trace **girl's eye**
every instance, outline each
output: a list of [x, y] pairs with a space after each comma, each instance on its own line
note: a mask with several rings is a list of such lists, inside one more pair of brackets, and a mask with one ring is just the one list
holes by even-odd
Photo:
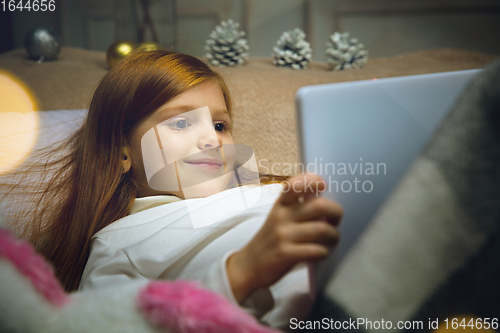
[[214, 129], [219, 132], [222, 132], [226, 130], [226, 128], [225, 123], [221, 122], [219, 123], [215, 123], [214, 125]]
[[180, 120], [175, 121], [170, 124], [168, 125], [176, 129], [185, 129], [191, 125], [184, 119], [180, 119]]

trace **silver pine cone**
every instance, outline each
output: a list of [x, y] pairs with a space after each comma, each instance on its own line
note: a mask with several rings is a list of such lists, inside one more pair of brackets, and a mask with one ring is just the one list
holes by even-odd
[[205, 46], [206, 56], [210, 63], [221, 67], [243, 65], [249, 57], [249, 46], [247, 40], [243, 38], [246, 32], [238, 31], [239, 24], [229, 19], [229, 20], [220, 22], [222, 24], [217, 26], [210, 34]]
[[273, 63], [277, 66], [290, 67], [293, 69], [303, 69], [307, 68], [308, 64], [312, 57], [312, 50], [309, 43], [305, 39], [305, 34], [300, 28], [296, 28], [293, 30], [284, 32], [280, 37], [273, 49]]
[[368, 51], [364, 50], [364, 45], [358, 42], [356, 38], [349, 39], [349, 32], [342, 33], [336, 32], [329, 37], [329, 40], [326, 44], [326, 60], [330, 70], [335, 70], [335, 71], [353, 68], [360, 68], [364, 66], [368, 60]]

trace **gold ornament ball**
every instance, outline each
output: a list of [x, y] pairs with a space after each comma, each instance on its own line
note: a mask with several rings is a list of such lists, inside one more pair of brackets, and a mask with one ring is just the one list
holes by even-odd
[[147, 52], [152, 51], [165, 49], [162, 46], [156, 43], [152, 42], [147, 42], [139, 44], [136, 48], [138, 50]]
[[136, 43], [126, 40], [122, 40], [116, 42], [110, 46], [107, 52], [106, 56], [106, 60], [109, 68], [111, 68], [114, 66], [122, 59], [132, 52], [132, 50], [136, 47]]

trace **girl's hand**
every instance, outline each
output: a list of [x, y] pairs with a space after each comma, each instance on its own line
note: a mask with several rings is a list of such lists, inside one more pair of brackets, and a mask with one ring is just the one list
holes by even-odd
[[243, 248], [228, 258], [227, 265], [227, 274], [235, 297], [241, 304], [251, 293], [260, 288], [267, 287], [278, 281], [285, 274], [297, 263], [307, 261], [315, 261], [326, 258], [330, 249], [338, 243], [339, 235], [337, 228], [342, 215], [342, 208], [336, 203], [318, 195], [326, 190], [326, 184], [319, 176], [311, 174], [303, 174], [291, 178], [285, 185], [283, 192], [275, 204], [263, 226], [251, 241]]

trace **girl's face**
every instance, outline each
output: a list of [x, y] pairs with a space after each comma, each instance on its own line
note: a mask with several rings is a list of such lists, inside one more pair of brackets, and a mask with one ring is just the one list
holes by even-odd
[[218, 85], [210, 79], [191, 88], [165, 104], [139, 125], [133, 135], [132, 144], [130, 152], [134, 168], [134, 173], [140, 185], [139, 197], [151, 195], [166, 194], [172, 194], [185, 198], [192, 198], [203, 197], [220, 192], [226, 188], [231, 178], [231, 172], [234, 166], [233, 140], [231, 136], [231, 118], [226, 106], [223, 94]]

